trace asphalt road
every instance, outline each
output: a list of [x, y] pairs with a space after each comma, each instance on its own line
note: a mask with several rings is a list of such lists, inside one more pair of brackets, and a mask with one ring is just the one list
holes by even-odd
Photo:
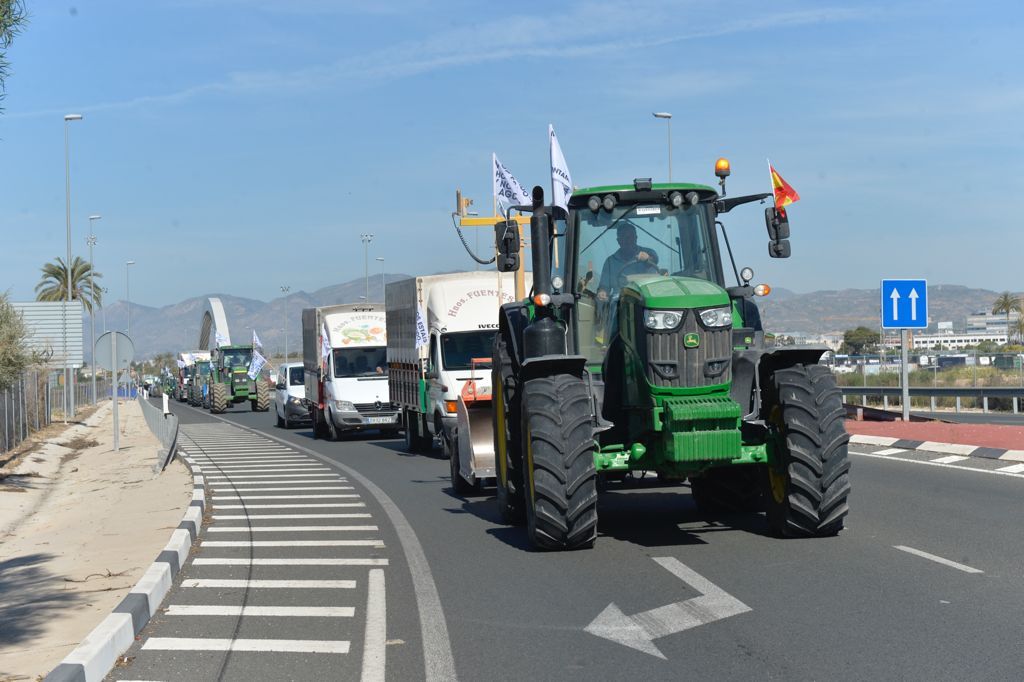
[[[274, 427], [272, 414], [235, 410], [219, 420], [184, 406], [175, 406], [184, 424], [254, 436], [222, 427], [232, 423], [287, 443], [292, 451], [348, 479], [372, 515], [386, 556], [387, 680], [424, 679], [449, 641], [456, 675], [463, 680], [577, 679], [581, 680], [658, 679], [1024, 679], [1020, 624], [1024, 606], [1024, 475], [985, 471], [894, 456], [853, 456], [851, 511], [846, 530], [836, 539], [782, 540], [769, 537], [762, 515], [707, 517], [697, 511], [685, 486], [662, 487], [650, 479], [623, 486], [611, 485], [600, 500], [600, 536], [594, 550], [559, 554], [530, 552], [522, 530], [499, 525], [490, 493], [463, 499], [452, 494], [446, 460], [403, 453], [401, 442], [369, 435], [335, 443], [313, 440], [308, 429], [286, 431]], [[348, 601], [355, 615], [333, 631], [352, 643], [350, 654], [159, 653], [145, 649], [150, 637], [227, 637], [238, 627], [250, 638], [336, 639], [324, 633], [310, 636], [311, 619], [158, 615], [131, 651], [132, 664], [114, 671], [110, 679], [311, 679], [356, 677], [361, 669], [367, 606], [367, 567], [253, 567], [223, 570], [219, 575], [315, 579], [354, 577], [358, 585]], [[426, 566], [410, 560], [408, 541], [363, 479], [394, 503], [423, 550]], [[350, 548], [253, 549], [254, 556], [357, 556]], [[435, 585], [444, 617], [423, 609], [425, 584]], [[314, 604], [310, 591], [279, 591], [293, 594], [279, 604]], [[182, 579], [212, 575], [213, 566], [186, 565]], [[190, 589], [177, 586], [163, 605], [180, 603]], [[202, 547], [196, 556], [229, 556], [224, 550]], [[223, 602], [242, 599], [241, 593], [222, 592]], [[188, 664], [197, 657], [213, 663]], [[866, 454], [881, 448], [854, 448]]]

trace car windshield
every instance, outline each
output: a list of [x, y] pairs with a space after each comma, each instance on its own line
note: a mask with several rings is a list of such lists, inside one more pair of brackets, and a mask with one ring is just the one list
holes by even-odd
[[298, 367], [294, 367], [289, 370], [289, 380], [288, 385], [293, 386], [300, 386], [304, 385], [304, 368], [300, 366]]
[[334, 378], [374, 376], [382, 376], [387, 375], [386, 347], [358, 347], [337, 349], [333, 350]]
[[223, 351], [224, 362], [224, 366], [232, 368], [242, 366], [248, 367], [252, 358], [252, 349], [229, 349]]
[[486, 368], [491, 366], [492, 348], [495, 331], [469, 331], [448, 333], [441, 336], [442, 361], [444, 370], [467, 370], [471, 368], [472, 360], [477, 359], [485, 361], [476, 363], [477, 368]]

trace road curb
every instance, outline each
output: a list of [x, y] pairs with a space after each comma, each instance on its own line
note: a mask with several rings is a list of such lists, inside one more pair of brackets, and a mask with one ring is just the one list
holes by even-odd
[[935, 442], [914, 440], [880, 436], [860, 435], [851, 435], [850, 440], [851, 444], [878, 446], [896, 448], [908, 450], [920, 450], [924, 451], [1007, 461], [1024, 462], [1024, 450], [1003, 449], [972, 445]]
[[206, 506], [206, 489], [202, 469], [191, 461], [184, 453], [180, 453], [183, 461], [193, 476], [193, 492], [190, 504], [166, 546], [128, 594], [96, 628], [44, 678], [44, 682], [101, 682], [114, 666], [118, 657], [126, 651], [160, 606], [185, 562], [193, 544], [199, 535]]

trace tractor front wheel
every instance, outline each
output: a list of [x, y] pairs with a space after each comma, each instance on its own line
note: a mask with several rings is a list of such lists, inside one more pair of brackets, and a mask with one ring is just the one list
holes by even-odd
[[211, 413], [218, 414], [225, 412], [227, 408], [228, 402], [227, 388], [225, 384], [221, 383], [215, 383], [210, 386], [210, 409]]
[[251, 405], [252, 411], [265, 412], [269, 410], [270, 401], [269, 388], [266, 383], [259, 379], [257, 379], [256, 388], [256, 399], [251, 401]]
[[768, 407], [768, 420], [775, 454], [767, 468], [767, 520], [773, 533], [782, 537], [819, 537], [836, 535], [842, 530], [848, 510], [849, 476], [848, 436], [843, 423], [845, 412], [840, 391], [830, 370], [821, 365], [797, 365], [774, 371], [770, 392], [776, 403]]
[[545, 550], [567, 550], [593, 547], [597, 532], [597, 475], [594, 460], [595, 443], [593, 434], [590, 392], [584, 379], [572, 375], [560, 374], [555, 376], [532, 379], [525, 382], [523, 398], [523, 443], [525, 447], [526, 513], [528, 538], [535, 547]]

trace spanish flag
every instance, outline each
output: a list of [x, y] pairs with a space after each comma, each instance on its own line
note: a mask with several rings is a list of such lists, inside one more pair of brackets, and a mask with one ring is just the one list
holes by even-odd
[[793, 187], [783, 179], [769, 161], [769, 167], [774, 196], [775, 204], [777, 208], [782, 208], [799, 200], [799, 195]]

